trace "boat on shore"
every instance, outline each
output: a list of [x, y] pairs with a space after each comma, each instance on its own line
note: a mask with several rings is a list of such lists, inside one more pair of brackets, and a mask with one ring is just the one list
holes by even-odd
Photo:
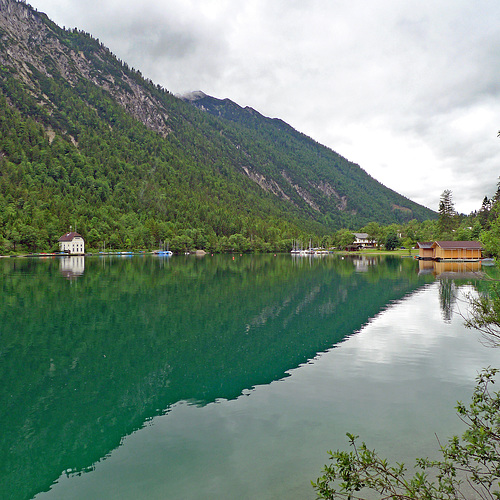
[[157, 250], [152, 252], [153, 254], [154, 255], [168, 257], [173, 255], [173, 252], [169, 250]]
[[161, 256], [165, 257], [169, 257], [173, 255], [173, 252], [169, 250], [169, 246], [167, 242], [165, 250], [165, 242], [162, 243], [160, 240], [160, 247], [159, 249], [152, 252], [153, 255]]

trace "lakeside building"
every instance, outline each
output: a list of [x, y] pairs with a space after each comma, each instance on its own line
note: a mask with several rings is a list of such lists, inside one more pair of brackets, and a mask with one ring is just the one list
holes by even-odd
[[434, 260], [433, 242], [417, 242], [417, 248], [419, 249], [419, 253], [418, 258], [421, 260]]
[[444, 260], [467, 261], [476, 261], [481, 260], [483, 247], [479, 241], [435, 241], [433, 242], [418, 242], [419, 254], [418, 258], [422, 260], [433, 260], [440, 261]]
[[75, 232], [69, 232], [59, 238], [59, 242], [60, 252], [66, 253], [70, 255], [85, 255], [85, 243], [83, 237], [79, 234]]
[[369, 235], [366, 233], [353, 233], [355, 237], [355, 239], [352, 245], [354, 247], [357, 249], [366, 248], [373, 248], [376, 246], [374, 240], [369, 238]]

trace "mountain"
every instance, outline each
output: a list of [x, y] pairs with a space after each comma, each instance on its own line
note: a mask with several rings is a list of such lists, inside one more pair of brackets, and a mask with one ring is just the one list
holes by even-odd
[[405, 222], [414, 218], [421, 220], [433, 217], [433, 212], [413, 202], [382, 185], [357, 165], [347, 160], [335, 152], [294, 129], [282, 120], [267, 118], [250, 107], [243, 108], [228, 99], [221, 100], [207, 95], [199, 91], [177, 97], [212, 115], [235, 124], [242, 133], [238, 143], [248, 151], [252, 149], [252, 144], [258, 144], [261, 149], [266, 148], [264, 157], [269, 160], [257, 170], [252, 170], [252, 166], [243, 166], [245, 173], [263, 188], [271, 191], [282, 198], [290, 200], [296, 195], [314, 211], [327, 214], [338, 222], [345, 223], [351, 221], [355, 225], [364, 224], [369, 221], [376, 220], [381, 223]]
[[279, 120], [266, 118], [251, 108], [243, 108], [228, 100], [218, 100], [199, 92], [180, 99], [117, 59], [101, 42], [83, 31], [62, 29], [26, 3], [14, 0], [0, 0], [0, 252], [23, 248], [31, 251], [53, 249], [59, 237], [72, 226], [85, 237], [88, 247], [151, 248], [166, 240], [178, 250], [197, 247], [213, 250], [244, 249], [286, 249], [293, 238], [325, 235], [344, 226], [355, 230], [373, 219], [382, 224], [434, 218], [436, 214], [383, 186], [357, 166]]

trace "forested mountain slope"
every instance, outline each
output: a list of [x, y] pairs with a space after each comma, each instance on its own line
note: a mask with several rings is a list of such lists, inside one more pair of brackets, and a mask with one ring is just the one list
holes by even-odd
[[352, 227], [369, 220], [387, 224], [415, 219], [422, 220], [434, 217], [431, 211], [386, 188], [373, 178], [357, 165], [347, 160], [335, 152], [294, 129], [282, 120], [268, 118], [249, 107], [243, 108], [228, 99], [217, 99], [198, 91], [179, 97], [200, 109], [235, 124], [233, 133], [238, 134], [236, 142], [248, 152], [250, 157], [255, 157], [254, 146], [258, 145], [260, 151], [269, 160], [256, 171], [252, 171], [251, 166], [243, 167], [248, 176], [263, 187], [286, 199], [302, 198], [314, 210], [324, 214], [336, 224], [342, 224]]
[[296, 131], [280, 120], [271, 120], [231, 102], [200, 96], [193, 105], [177, 98], [119, 60], [97, 40], [82, 31], [62, 29], [27, 4], [13, 0], [0, 0], [0, 252], [22, 247], [33, 252], [53, 248], [59, 236], [74, 226], [94, 249], [105, 243], [124, 248], [151, 248], [166, 240], [179, 248], [202, 247], [218, 250], [230, 249], [236, 240], [252, 249], [284, 249], [294, 237], [324, 234], [344, 226], [356, 228], [374, 219], [382, 223], [431, 218], [435, 213], [389, 190], [366, 174], [362, 169]]

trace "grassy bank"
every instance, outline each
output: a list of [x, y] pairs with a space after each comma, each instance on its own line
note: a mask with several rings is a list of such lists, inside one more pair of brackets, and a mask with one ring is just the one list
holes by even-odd
[[343, 255], [384, 255], [409, 256], [418, 256], [418, 249], [399, 249], [391, 251], [382, 249], [381, 250], [377, 249], [362, 249], [364, 250], [352, 251], [342, 251], [334, 252]]

